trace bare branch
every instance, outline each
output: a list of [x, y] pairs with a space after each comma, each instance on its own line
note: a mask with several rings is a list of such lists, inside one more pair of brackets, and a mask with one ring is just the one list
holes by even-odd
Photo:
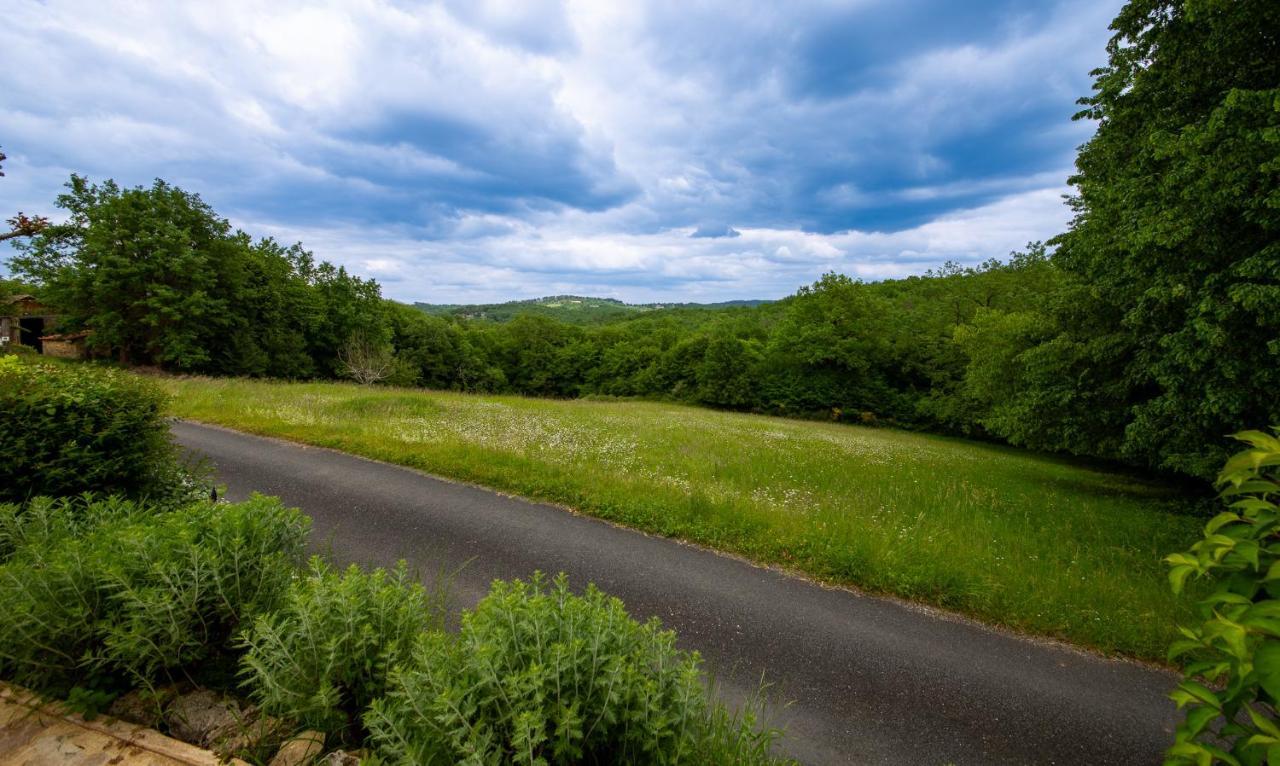
[[344, 375], [363, 385], [368, 385], [384, 379], [391, 374], [394, 364], [393, 356], [389, 347], [375, 343], [362, 333], [353, 333], [346, 343], [338, 352], [338, 358]]

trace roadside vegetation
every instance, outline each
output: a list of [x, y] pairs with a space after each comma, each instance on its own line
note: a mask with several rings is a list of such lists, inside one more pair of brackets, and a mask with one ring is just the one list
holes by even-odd
[[1161, 658], [1185, 610], [1166, 588], [1160, 558], [1190, 544], [1199, 525], [1179, 491], [1156, 482], [999, 446], [892, 430], [747, 415], [661, 403], [545, 400], [378, 388], [332, 383], [276, 383], [241, 379], [161, 378], [177, 416], [333, 448], [557, 503], [609, 520], [798, 570], [819, 579], [891, 593], [972, 614], [990, 622], [1138, 657]]
[[143, 495], [170, 495], [183, 485], [184, 476], [170, 446], [168, 430], [161, 417], [166, 399], [155, 386], [123, 371], [85, 368], [72, 365], [47, 365], [37, 368], [22, 365], [17, 355], [0, 355], [0, 371], [5, 385], [0, 386], [0, 409], [5, 421], [0, 431], [0, 454], [4, 456], [5, 476], [0, 486], [0, 502], [24, 500], [33, 496], [60, 496], [83, 492], [114, 493], [135, 497]]
[[[0, 509], [0, 677], [63, 700], [90, 717], [107, 709], [230, 755], [264, 764], [282, 741], [305, 726], [329, 748], [388, 763], [645, 763], [772, 764], [778, 733], [759, 722], [759, 698], [732, 712], [711, 698], [698, 653], [675, 649], [675, 637], [655, 620], [642, 625], [628, 617], [623, 604], [588, 586], [584, 595], [570, 593], [565, 579], [495, 582], [491, 594], [461, 618], [461, 632], [444, 631], [445, 592], [425, 590], [406, 569], [334, 572], [318, 558], [303, 566], [309, 519], [263, 495], [239, 504], [214, 503], [200, 483], [178, 466], [175, 449], [163, 435], [162, 395], [152, 381], [98, 366], [50, 364], [0, 353], [0, 386], [6, 410], [20, 417], [0, 419], [0, 444], [21, 444], [29, 453], [21, 467], [35, 480], [9, 488]], [[197, 734], [178, 706], [202, 694], [224, 710], [226, 724]], [[117, 454], [128, 463], [119, 483], [105, 482], [95, 462], [114, 465]], [[235, 696], [252, 698], [258, 706], [241, 706]], [[113, 702], [132, 698], [135, 702], [117, 711]]]

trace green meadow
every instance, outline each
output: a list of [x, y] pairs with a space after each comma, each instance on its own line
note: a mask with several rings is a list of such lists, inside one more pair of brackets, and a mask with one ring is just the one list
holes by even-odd
[[846, 585], [954, 610], [1000, 626], [1137, 658], [1161, 659], [1193, 599], [1176, 599], [1168, 588], [1162, 556], [1190, 547], [1202, 525], [1174, 490], [1134, 476], [999, 446], [894, 430], [723, 412], [671, 404], [627, 401], [549, 400], [321, 383], [289, 383], [191, 377], [162, 379], [176, 416], [344, 451], [571, 507], [579, 512], [792, 570], [823, 582]]

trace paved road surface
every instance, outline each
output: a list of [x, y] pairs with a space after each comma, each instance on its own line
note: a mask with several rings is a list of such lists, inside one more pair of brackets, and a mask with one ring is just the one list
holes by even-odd
[[1171, 737], [1176, 715], [1165, 695], [1175, 682], [1171, 674], [1004, 634], [960, 619], [942, 617], [895, 601], [826, 588], [710, 552], [617, 527], [559, 509], [425, 476], [410, 470], [324, 450], [183, 422], [172, 427], [180, 445], [208, 456], [233, 500], [257, 491], [278, 496], [314, 518], [313, 544], [341, 562], [388, 565], [403, 557], [427, 573], [468, 563], [453, 590], [461, 606], [475, 603], [493, 579], [527, 576], [534, 570], [567, 572], [577, 587], [589, 581], [623, 599], [635, 617], [657, 616], [678, 632], [682, 645], [700, 650], [731, 700], [756, 684], [762, 671], [776, 684], [771, 695], [794, 701], [775, 715], [788, 728], [786, 751], [811, 764], [1156, 764]]

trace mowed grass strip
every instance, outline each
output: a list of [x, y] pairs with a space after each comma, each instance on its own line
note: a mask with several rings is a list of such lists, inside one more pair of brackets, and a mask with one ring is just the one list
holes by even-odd
[[176, 416], [345, 451], [576, 508], [581, 512], [804, 572], [820, 580], [857, 586], [963, 612], [992, 623], [1134, 657], [1160, 660], [1190, 609], [1169, 591], [1161, 558], [1194, 542], [1201, 521], [1177, 512], [1180, 502], [1172, 491], [1135, 478], [1003, 447], [901, 431], [712, 411], [663, 403], [546, 400], [356, 386], [337, 383], [283, 383], [228, 379], [178, 378], [164, 380]]

